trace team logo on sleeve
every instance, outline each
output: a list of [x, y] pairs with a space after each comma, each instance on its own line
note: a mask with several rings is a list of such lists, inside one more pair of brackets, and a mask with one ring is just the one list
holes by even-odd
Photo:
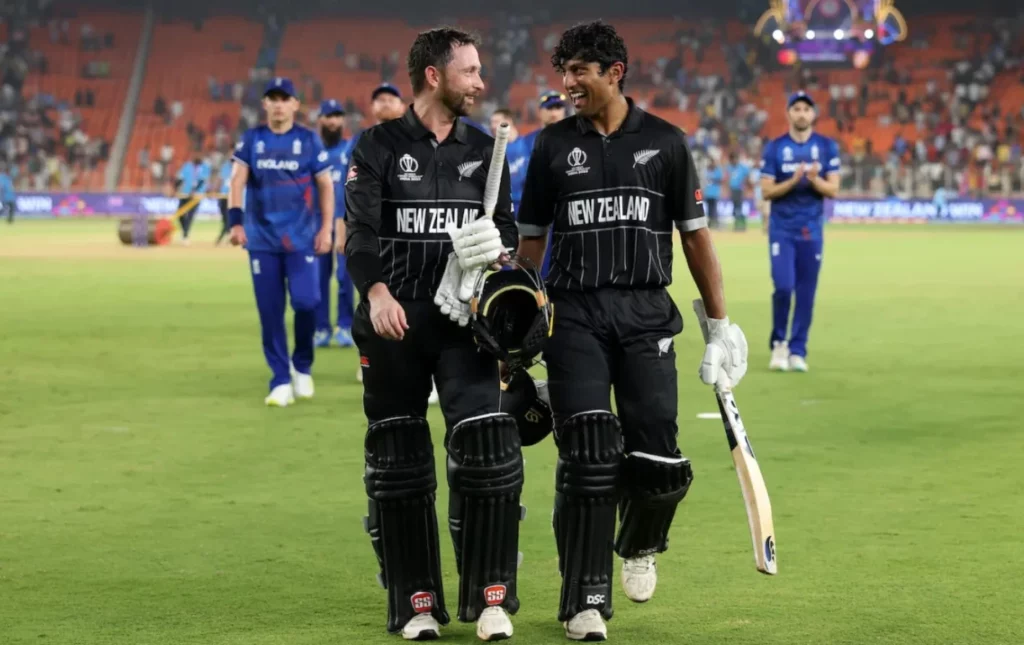
[[352, 165], [349, 169], [345, 180], [346, 186], [350, 182], [355, 180], [357, 178], [358, 170], [357, 166]]
[[703, 199], [702, 190], [698, 188], [698, 189], [695, 190], [694, 196], [696, 204], [700, 205], [703, 204]]
[[477, 161], [472, 161], [463, 163], [457, 166], [457, 169], [460, 176], [459, 181], [465, 178], [471, 177], [474, 172], [484, 163], [481, 159]]
[[398, 162], [400, 172], [397, 177], [401, 181], [420, 181], [423, 175], [417, 174], [418, 168], [418, 161], [408, 153], [401, 156]]
[[328, 155], [326, 151], [322, 151], [318, 154], [317, 159], [319, 162], [323, 162], [327, 161], [328, 157]]
[[640, 150], [634, 153], [634, 162], [633, 166], [634, 168], [638, 165], [645, 165], [652, 159], [659, 154], [660, 150], [644, 149], [645, 150]]
[[572, 176], [586, 174], [589, 172], [589, 167], [584, 165], [587, 160], [587, 156], [585, 152], [578, 147], [574, 147], [570, 152], [567, 158], [568, 163], [570, 167], [566, 172], [566, 176]]
[[235, 149], [236, 151], [240, 151], [243, 150], [244, 146], [244, 141], [240, 141], [236, 144]]

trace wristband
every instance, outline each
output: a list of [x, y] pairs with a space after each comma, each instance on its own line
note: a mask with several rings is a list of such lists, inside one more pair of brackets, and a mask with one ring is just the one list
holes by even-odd
[[228, 210], [228, 221], [229, 227], [239, 226], [243, 225], [243, 220], [244, 214], [242, 209], [238, 207], [233, 207]]

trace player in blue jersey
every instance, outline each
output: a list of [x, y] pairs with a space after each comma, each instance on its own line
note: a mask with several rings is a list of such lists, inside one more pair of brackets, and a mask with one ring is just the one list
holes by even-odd
[[330, 346], [332, 336], [331, 313], [331, 280], [335, 273], [334, 260], [336, 255], [338, 288], [337, 314], [333, 337], [340, 346], [349, 347], [353, 345], [351, 330], [354, 311], [354, 288], [347, 271], [344, 253], [344, 179], [347, 173], [351, 143], [344, 139], [345, 111], [338, 100], [328, 99], [321, 103], [318, 122], [321, 139], [328, 154], [332, 169], [331, 173], [335, 199], [334, 251], [320, 257], [320, 279], [321, 299], [317, 309], [316, 330], [313, 341], [318, 348]]
[[[510, 109], [500, 108], [493, 113], [491, 119], [491, 128], [494, 133], [502, 122], [508, 122], [510, 126], [509, 142], [506, 151], [506, 159], [510, 169], [513, 212], [518, 217], [520, 202], [525, 181], [526, 172], [535, 141], [540, 130], [536, 130], [526, 135], [520, 135], [514, 121], [514, 117]], [[540, 97], [539, 112], [543, 128], [564, 119], [566, 111], [564, 94], [556, 91], [547, 91]], [[542, 269], [542, 276], [546, 277], [550, 266], [552, 245], [549, 240]]]
[[202, 158], [201, 154], [196, 153], [193, 159], [184, 163], [176, 176], [176, 187], [179, 200], [179, 209], [190, 206], [180, 218], [183, 238], [181, 243], [188, 245], [191, 228], [195, 215], [198, 209], [202, 194], [207, 188], [211, 173], [209, 164]]
[[[267, 113], [267, 124], [247, 130], [236, 147], [229, 199], [229, 217], [232, 243], [248, 249], [256, 301], [261, 324], [264, 354], [273, 374], [266, 405], [286, 407], [297, 398], [312, 398], [314, 390], [311, 372], [314, 356], [315, 309], [320, 300], [318, 255], [330, 252], [335, 200], [329, 156], [318, 134], [293, 122], [299, 106], [292, 81], [279, 77], [270, 81], [263, 96], [263, 106]], [[294, 310], [294, 352], [289, 362], [287, 335], [285, 325], [286, 295]], [[315, 194], [319, 200], [319, 214], [313, 203]], [[242, 206], [243, 189], [245, 193], [244, 210]]]
[[[768, 220], [771, 268], [774, 287], [770, 370], [807, 372], [807, 344], [823, 250], [824, 200], [838, 195], [840, 162], [838, 144], [833, 140], [813, 132], [812, 125], [816, 115], [814, 100], [801, 90], [788, 99], [787, 111], [790, 128], [788, 133], [770, 142], [764, 150], [760, 173], [763, 198], [772, 203]], [[795, 301], [791, 331], [788, 324], [794, 293]]]
[[215, 243], [218, 247], [226, 236], [230, 234], [230, 227], [228, 219], [228, 197], [230, 185], [230, 180], [233, 163], [231, 157], [225, 157], [221, 164], [217, 174], [218, 185], [214, 187], [218, 198], [218, 207], [221, 213], [222, 229]]
[[7, 220], [8, 224], [13, 224], [15, 213], [16, 215], [16, 195], [12, 178], [5, 166], [0, 166], [0, 204], [2, 204], [2, 212], [6, 213]]

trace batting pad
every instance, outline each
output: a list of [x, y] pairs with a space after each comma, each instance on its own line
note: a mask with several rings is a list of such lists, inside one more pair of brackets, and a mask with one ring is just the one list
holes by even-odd
[[437, 485], [432, 445], [428, 423], [424, 418], [401, 417], [374, 423], [369, 427], [365, 441], [365, 467], [364, 481], [369, 499], [369, 513], [366, 519], [366, 528], [381, 568], [380, 581], [387, 591], [388, 603], [387, 631], [395, 634], [418, 613], [430, 613], [441, 625], [450, 622], [445, 606], [440, 561], [439, 539], [435, 503]]
[[520, 437], [514, 418], [507, 414], [497, 413], [464, 420], [453, 427], [447, 442], [447, 473], [450, 491], [449, 526], [456, 555], [457, 568], [460, 575], [458, 619], [464, 622], [475, 622], [487, 606], [502, 606], [512, 615], [520, 608], [516, 587], [517, 575], [519, 524], [521, 517], [520, 497], [524, 479]]
[[668, 545], [668, 533], [678, 505], [687, 493], [694, 477], [689, 460], [683, 457], [663, 457], [636, 452], [628, 455], [624, 461], [623, 478], [626, 491], [620, 507], [620, 526], [614, 549], [620, 557], [627, 558], [664, 552]]
[[611, 589], [616, 508], [620, 492], [620, 471], [623, 448], [621, 429], [617, 418], [608, 411], [581, 413], [570, 417], [556, 432], [559, 454], [556, 469], [556, 491], [553, 523], [557, 546], [562, 583], [558, 620], [565, 621], [584, 610], [596, 608], [607, 621], [613, 614]]

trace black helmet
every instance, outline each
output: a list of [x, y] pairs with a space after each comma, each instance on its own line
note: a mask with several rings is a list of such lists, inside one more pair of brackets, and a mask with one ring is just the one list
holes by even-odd
[[524, 368], [513, 373], [509, 384], [502, 383], [501, 404], [499, 409], [515, 418], [523, 446], [530, 446], [538, 443], [554, 430], [554, 422], [549, 400], [546, 381], [534, 380]]
[[552, 329], [553, 307], [549, 301], [544, 284], [539, 272], [527, 259], [516, 256], [501, 270], [483, 275], [477, 281], [470, 304], [470, 322], [477, 345], [507, 365], [508, 373], [513, 374], [532, 365], [543, 350]]

